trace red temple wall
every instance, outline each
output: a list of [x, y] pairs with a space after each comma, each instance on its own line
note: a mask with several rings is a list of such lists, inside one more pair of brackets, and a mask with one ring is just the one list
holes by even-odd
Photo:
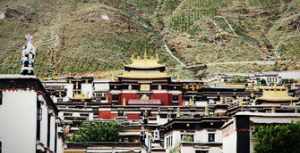
[[169, 100], [170, 95], [167, 93], [154, 93], [151, 95], [151, 99], [160, 99], [162, 104], [163, 105], [168, 106], [166, 105], [170, 105], [170, 98]]
[[133, 99], [139, 99], [139, 95], [136, 93], [122, 93], [120, 97], [121, 97], [120, 104], [124, 104], [123, 103], [125, 99], [126, 105], [128, 104], [128, 100]]
[[127, 114], [127, 119], [130, 121], [138, 121], [140, 118], [140, 114], [138, 113], [131, 113]]
[[115, 120], [117, 116], [117, 113], [113, 113], [110, 111], [99, 111], [99, 115], [97, 116], [101, 119], [108, 120]]
[[[161, 101], [162, 105], [167, 106], [172, 105], [172, 96], [174, 95], [167, 93], [153, 93], [150, 95], [150, 99], [159, 99]], [[126, 106], [128, 104], [128, 100], [133, 99], [140, 99], [140, 95], [136, 93], [121, 93], [119, 99], [119, 104], [122, 105], [123, 105], [124, 100], [126, 102]], [[181, 95], [179, 95], [178, 100], [180, 106], [184, 105], [183, 104], [183, 96]], [[112, 95], [110, 94], [108, 94], [108, 98], [111, 103], [112, 97]]]
[[111, 93], [107, 93], [107, 95], [108, 103], [112, 103], [112, 94]]
[[181, 95], [179, 95], [179, 100], [178, 98], [179, 104], [179, 106], [183, 106], [184, 105], [183, 102], [183, 96]]

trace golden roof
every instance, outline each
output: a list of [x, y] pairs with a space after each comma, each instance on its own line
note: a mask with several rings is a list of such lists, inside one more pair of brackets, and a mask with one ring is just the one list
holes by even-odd
[[120, 75], [118, 76], [124, 78], [140, 79], [144, 79], [161, 78], [167, 78], [169, 77], [167, 73], [166, 72], [154, 71], [125, 71]]
[[166, 66], [158, 63], [159, 61], [158, 55], [157, 54], [154, 58], [154, 56], [148, 56], [146, 52], [144, 53], [144, 57], [142, 58], [138, 56], [136, 57], [132, 56], [131, 59], [132, 63], [124, 66], [128, 67], [137, 68], [145, 69], [154, 68], [164, 67]]
[[166, 66], [158, 63], [159, 59], [157, 55], [155, 57], [153, 56], [148, 56], [146, 51], [144, 54], [144, 57], [142, 58], [138, 56], [136, 57], [132, 56], [131, 60], [132, 62], [131, 64], [127, 65], [124, 66], [127, 67], [134, 68], [137, 70], [124, 70], [122, 74], [117, 77], [121, 78], [138, 79], [158, 79], [167, 78], [171, 77], [165, 72], [160, 70], [161, 69], [155, 69], [158, 68], [164, 67]]
[[260, 97], [257, 99], [261, 101], [278, 102], [288, 102], [297, 101], [298, 99], [297, 97], [293, 97], [288, 95], [288, 91], [286, 87], [278, 86], [275, 86], [271, 87], [262, 87], [263, 91], [263, 93], [262, 97]]

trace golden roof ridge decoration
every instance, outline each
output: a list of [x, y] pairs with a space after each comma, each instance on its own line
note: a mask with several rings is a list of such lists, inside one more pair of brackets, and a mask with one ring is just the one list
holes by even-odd
[[165, 67], [165, 65], [159, 63], [159, 58], [157, 53], [155, 56], [149, 56], [145, 50], [143, 58], [139, 57], [141, 56], [136, 56], [132, 55], [131, 58], [132, 63], [124, 66], [130, 67], [137, 68], [154, 68]]

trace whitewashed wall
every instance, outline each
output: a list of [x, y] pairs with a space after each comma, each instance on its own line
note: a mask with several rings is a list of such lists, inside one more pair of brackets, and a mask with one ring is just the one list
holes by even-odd
[[55, 141], [57, 133], [56, 133], [55, 129], [56, 125], [56, 121], [54, 120], [56, 120], [54, 115], [54, 113], [52, 117], [51, 115], [50, 128], [50, 149], [54, 151], [55, 149]]
[[57, 138], [57, 152], [55, 153], [63, 153], [64, 151], [64, 142], [62, 137], [60, 136], [58, 137]]
[[222, 138], [223, 142], [223, 153], [235, 153], [237, 152], [236, 148], [237, 136], [235, 125], [235, 123], [231, 123], [231, 124], [227, 126], [227, 127], [222, 130], [223, 140]]
[[48, 123], [48, 110], [47, 106], [45, 102], [43, 102], [41, 106], [42, 112], [42, 119], [40, 123], [40, 142], [44, 144], [46, 147], [47, 143], [47, 139]]
[[18, 90], [16, 91], [3, 91], [3, 103], [0, 107], [0, 121], [1, 125], [0, 136], [0, 141], [2, 141], [2, 153], [35, 153], [36, 149], [36, 120], [37, 108], [36, 104], [37, 100], [37, 96], [36, 92], [32, 91], [24, 91]]
[[84, 83], [82, 84], [81, 85], [81, 92], [86, 96], [89, 98], [92, 98], [93, 94], [93, 84], [89, 83]]
[[222, 143], [222, 131], [220, 130], [213, 131], [209, 131], [206, 129], [202, 129], [204, 130], [195, 131], [194, 138], [195, 142], [206, 143], [208, 143], [208, 134], [210, 133], [214, 133], [215, 135], [215, 143]]
[[66, 97], [71, 98], [73, 98], [73, 84], [67, 84], [65, 87], [66, 91], [67, 89], [67, 93]]
[[221, 147], [212, 147], [208, 148], [205, 146], [206, 147], [197, 146], [199, 147], [189, 146], [183, 146], [180, 148], [181, 152], [182, 153], [195, 153], [197, 150], [208, 151], [208, 153], [222, 153], [222, 151]]
[[94, 90], [97, 91], [109, 91], [110, 87], [109, 89], [109, 83], [95, 83], [94, 86]]

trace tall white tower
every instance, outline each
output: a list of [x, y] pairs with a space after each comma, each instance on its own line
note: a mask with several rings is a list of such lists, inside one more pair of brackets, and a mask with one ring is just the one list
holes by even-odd
[[32, 36], [29, 34], [25, 36], [26, 40], [26, 43], [22, 50], [21, 65], [22, 63], [21, 70], [21, 74], [24, 75], [34, 75], [34, 64], [36, 53], [36, 48], [33, 46], [32, 41]]

